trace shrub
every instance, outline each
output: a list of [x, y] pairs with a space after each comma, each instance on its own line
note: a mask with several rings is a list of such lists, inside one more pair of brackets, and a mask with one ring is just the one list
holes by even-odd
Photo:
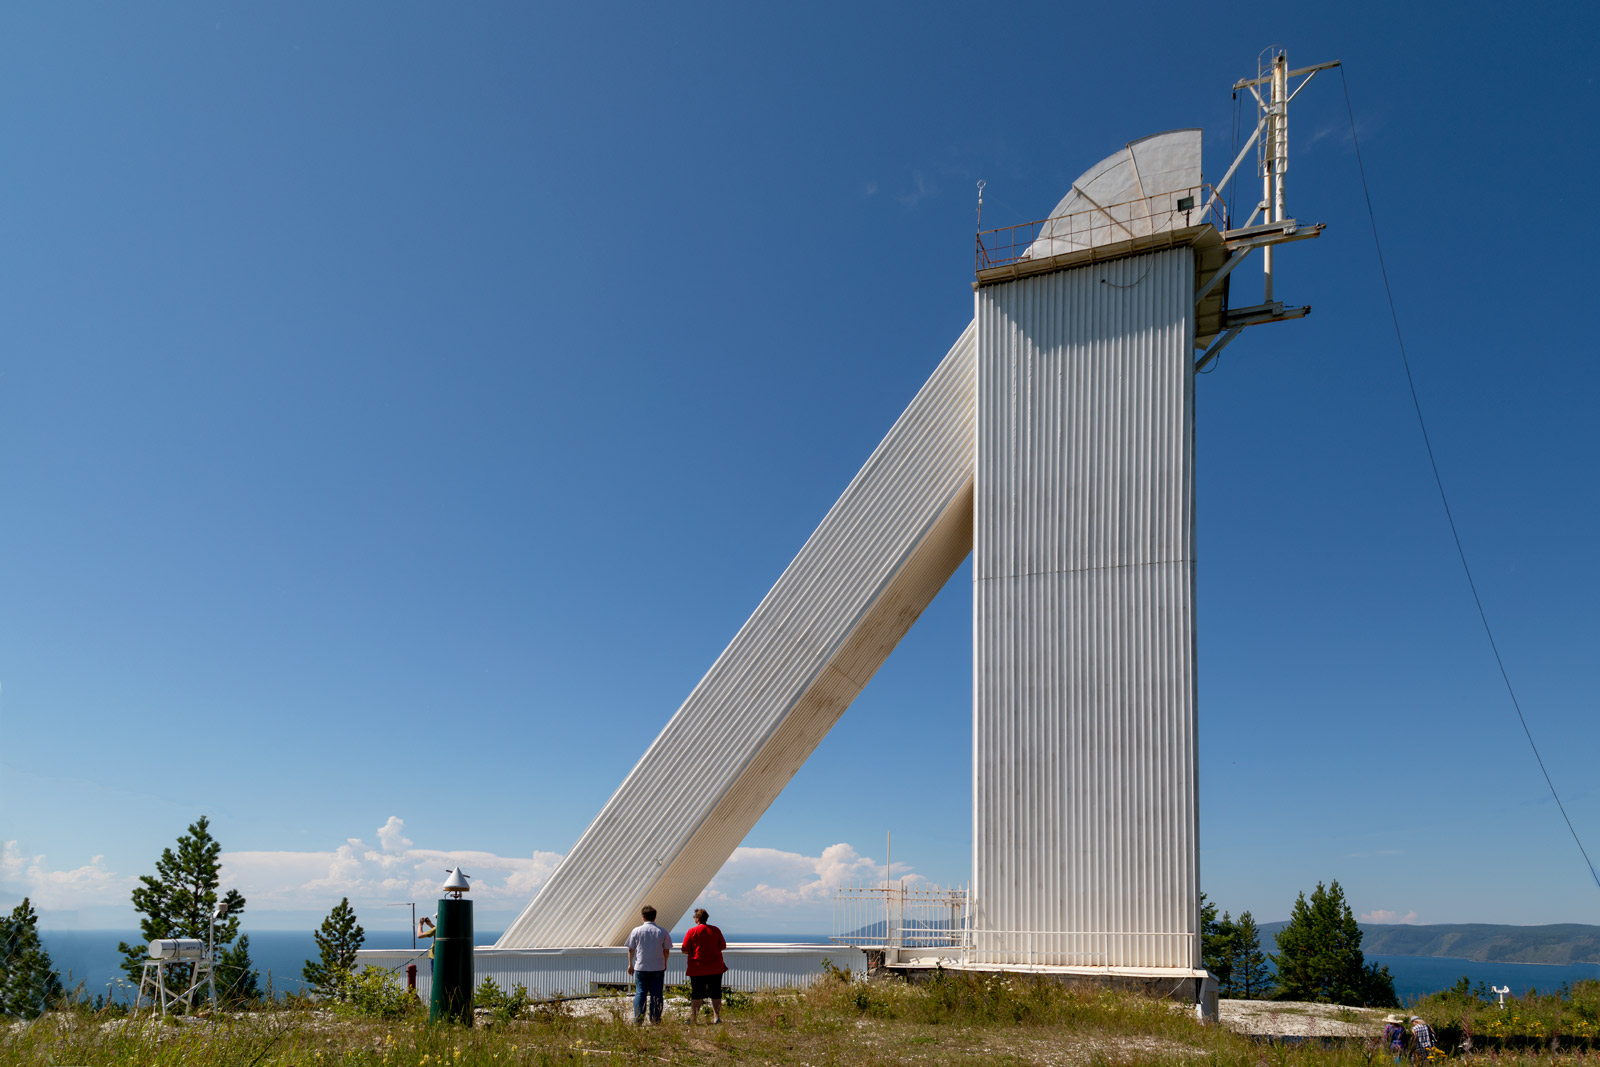
[[531, 1004], [531, 998], [527, 988], [518, 982], [510, 992], [503, 991], [491, 977], [485, 976], [474, 994], [474, 1008], [487, 1009], [494, 1018], [501, 1021], [509, 1021], [518, 1017]]
[[356, 1014], [374, 1018], [389, 1019], [398, 1018], [420, 1010], [420, 1001], [398, 981], [394, 972], [378, 967], [368, 967], [357, 971], [343, 973], [336, 988], [342, 1006]]

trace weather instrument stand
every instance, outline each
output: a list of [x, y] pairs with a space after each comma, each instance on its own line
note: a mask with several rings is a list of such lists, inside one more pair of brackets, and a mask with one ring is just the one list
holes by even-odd
[[[210, 986], [213, 1009], [215, 1005], [214, 971], [212, 954], [204, 942], [197, 939], [158, 939], [150, 943], [149, 955], [143, 962], [140, 984], [134, 1001], [133, 1010], [137, 1014], [147, 990], [151, 998], [152, 1013], [164, 1016], [181, 1005], [186, 1013], [195, 1010], [195, 996], [203, 986]], [[189, 968], [187, 986], [180, 991], [169, 986], [169, 975], [175, 976], [168, 968]]]
[[[188, 1013], [194, 1010], [194, 997], [203, 985], [208, 986], [211, 1009], [215, 1012], [217, 1004], [214, 964], [215, 923], [229, 914], [230, 906], [227, 901], [219, 901], [214, 905], [205, 942], [197, 938], [161, 938], [150, 942], [133, 1008], [137, 1012], [148, 987], [152, 1000], [152, 1016], [158, 1011], [163, 1016], [181, 1003]], [[167, 984], [168, 967], [190, 967], [188, 987], [180, 992], [170, 991]]]

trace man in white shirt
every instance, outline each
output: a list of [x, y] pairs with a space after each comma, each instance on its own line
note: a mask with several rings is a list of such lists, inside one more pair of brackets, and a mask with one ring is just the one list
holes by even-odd
[[635, 978], [636, 990], [634, 1001], [635, 1024], [643, 1024], [647, 1001], [651, 1024], [659, 1024], [662, 1016], [664, 980], [668, 957], [672, 943], [671, 933], [655, 923], [657, 912], [653, 906], [646, 905], [641, 912], [644, 923], [632, 930], [625, 941], [628, 954], [628, 974]]

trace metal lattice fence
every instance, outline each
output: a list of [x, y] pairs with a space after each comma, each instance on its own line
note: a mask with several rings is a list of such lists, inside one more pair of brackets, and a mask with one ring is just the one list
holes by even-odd
[[840, 887], [835, 896], [834, 931], [830, 940], [855, 947], [906, 950], [933, 950], [940, 954], [965, 953], [971, 946], [970, 892], [968, 887], [908, 886], [902, 880], [873, 886]]

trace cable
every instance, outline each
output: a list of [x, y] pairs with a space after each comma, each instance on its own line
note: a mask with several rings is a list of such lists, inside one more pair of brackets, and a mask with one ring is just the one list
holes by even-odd
[[1466, 556], [1445, 490], [1426, 426], [1403, 339], [1394, 300], [1383, 257], [1376, 220], [1359, 145], [1345, 71], [1342, 64], [1339, 68], [1349, 117], [1351, 133], [1370, 221], [1375, 248], [1408, 387], [1438, 491], [1466, 578], [1474, 599], [1481, 622], [1514, 709], [1546, 783], [1596, 885], [1600, 889], [1600, 877], [1565, 809], [1531, 733], [1496, 642]]
[[[1238, 100], [1237, 89], [1232, 95], [1235, 106], [1233, 116], [1233, 128], [1230, 152], [1230, 159], [1236, 159], [1238, 154], [1238, 131], [1241, 105]], [[1231, 185], [1228, 191], [1227, 214], [1227, 222], [1231, 227], [1234, 216], [1236, 186]]]

